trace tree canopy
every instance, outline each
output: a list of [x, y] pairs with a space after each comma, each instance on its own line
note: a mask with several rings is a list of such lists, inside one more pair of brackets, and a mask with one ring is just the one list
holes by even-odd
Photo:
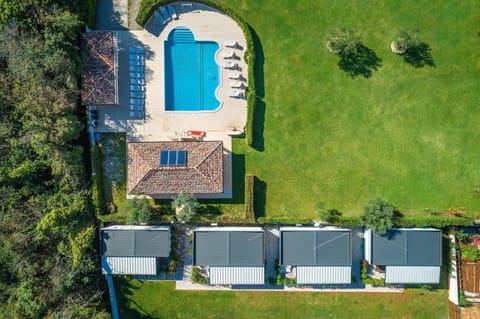
[[364, 213], [360, 216], [366, 227], [377, 233], [381, 235], [385, 234], [389, 228], [392, 228], [395, 224], [396, 220], [401, 216], [397, 209], [383, 198], [378, 197], [369, 201], [365, 207]]
[[71, 0], [23, 0], [19, 1], [0, 1], [0, 157], [0, 270], [0, 318], [109, 318], [104, 301], [108, 296], [100, 279], [96, 225], [91, 205], [91, 193], [86, 168], [84, 111], [79, 104], [79, 78], [83, 60], [79, 47], [79, 34], [84, 20], [82, 8], [83, 2]]
[[187, 222], [191, 220], [195, 214], [199, 207], [199, 203], [193, 194], [180, 192], [177, 196], [175, 196], [172, 202], [172, 208], [175, 210], [177, 221], [182, 222]]

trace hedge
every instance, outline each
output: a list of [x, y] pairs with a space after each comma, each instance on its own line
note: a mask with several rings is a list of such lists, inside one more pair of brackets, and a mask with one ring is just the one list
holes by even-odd
[[255, 221], [254, 200], [254, 192], [255, 176], [248, 174], [245, 178], [245, 219], [250, 222], [254, 222]]
[[96, 0], [88, 0], [87, 3], [87, 24], [91, 29], [95, 29], [96, 25]]
[[397, 222], [395, 226], [400, 227], [428, 227], [443, 228], [453, 226], [473, 226], [473, 219], [466, 217], [452, 217], [442, 216], [426, 215], [428, 216], [408, 217], [403, 217]]
[[92, 183], [93, 183], [92, 188], [92, 199], [96, 214], [102, 214], [106, 206], [105, 201], [104, 195], [103, 180], [103, 173], [102, 156], [100, 147], [97, 144], [93, 145], [91, 150], [93, 162]]
[[[220, 10], [234, 19], [243, 31], [246, 41], [247, 46], [244, 58], [247, 63], [248, 77], [248, 87], [246, 95], [247, 101], [247, 121], [245, 129], [246, 133], [246, 142], [250, 147], [253, 143], [253, 120], [257, 101], [256, 94], [255, 68], [256, 60], [256, 53], [252, 35], [251, 27], [233, 10], [229, 7], [214, 0], [201, 0], [195, 2], [204, 4]], [[136, 20], [139, 25], [144, 26], [152, 15], [156, 9], [169, 3], [176, 2], [171, 0], [142, 0]]]

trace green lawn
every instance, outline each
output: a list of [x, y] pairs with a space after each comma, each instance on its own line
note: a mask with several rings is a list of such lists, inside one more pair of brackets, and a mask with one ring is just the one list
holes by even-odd
[[[478, 104], [480, 100], [480, 79], [478, 51], [480, 41], [478, 23], [480, 8], [477, 1], [422, 1], [418, 0], [388, 1], [339, 0], [335, 1], [308, 1], [242, 0], [234, 7], [256, 31], [261, 43], [264, 63], [259, 82], [259, 94], [264, 104], [259, 107], [255, 150], [250, 149], [241, 142], [234, 143], [234, 153], [245, 154], [246, 172], [255, 174], [262, 181], [265, 194], [258, 194], [264, 202], [259, 205], [267, 216], [293, 216], [315, 218], [317, 202], [324, 202], [327, 208], [336, 208], [350, 215], [359, 214], [367, 201], [377, 195], [386, 198], [406, 214], [420, 214], [426, 209], [441, 210], [454, 207], [465, 209], [476, 217], [480, 216], [480, 196], [477, 190], [480, 184], [480, 158], [479, 154], [480, 128]], [[328, 53], [325, 46], [328, 31], [338, 27], [356, 28], [363, 37], [363, 43], [381, 59], [381, 67], [368, 78], [361, 76], [352, 78], [338, 67], [339, 57]], [[415, 68], [390, 52], [390, 42], [399, 30], [417, 28], [425, 42], [430, 46], [435, 67]]]
[[311, 293], [259, 292], [238, 292], [176, 291], [173, 282], [144, 282], [134, 281], [123, 278], [117, 278], [115, 282], [121, 318], [144, 319], [169, 318], [230, 318], [234, 319], [249, 318], [276, 319], [287, 318], [388, 318], [448, 318], [446, 290], [428, 291], [417, 289], [409, 289], [406, 293], [396, 294], [344, 293]]

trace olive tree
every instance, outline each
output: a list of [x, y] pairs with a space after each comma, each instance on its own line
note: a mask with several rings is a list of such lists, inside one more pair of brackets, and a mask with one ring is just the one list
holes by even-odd
[[199, 203], [193, 194], [180, 192], [177, 196], [175, 196], [172, 202], [172, 207], [175, 211], [177, 221], [184, 223], [189, 221], [192, 219], [199, 207]]
[[122, 209], [122, 212], [128, 214], [127, 221], [128, 224], [148, 224], [151, 220], [153, 211], [153, 207], [150, 204], [146, 198], [135, 198], [127, 200], [125, 204]]
[[400, 54], [405, 54], [409, 49], [417, 47], [422, 44], [422, 41], [418, 34], [418, 30], [401, 30], [397, 35], [394, 40], [391, 44], [391, 49], [393, 53]]
[[387, 230], [393, 227], [397, 218], [401, 215], [400, 214], [397, 209], [383, 198], [378, 197], [369, 201], [365, 207], [364, 212], [360, 217], [362, 220], [365, 226], [380, 235], [386, 234]]
[[330, 52], [341, 55], [342, 54], [354, 53], [361, 44], [361, 38], [354, 29], [341, 29], [337, 30], [331, 31], [329, 36], [327, 40], [327, 47]]

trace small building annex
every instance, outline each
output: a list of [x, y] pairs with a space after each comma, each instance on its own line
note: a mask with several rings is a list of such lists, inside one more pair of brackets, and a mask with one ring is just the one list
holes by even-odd
[[208, 271], [210, 284], [229, 285], [259, 285], [264, 284], [265, 280], [264, 255], [264, 230], [259, 227], [199, 227], [193, 231], [193, 265], [208, 267]]
[[436, 284], [440, 282], [440, 271], [442, 263], [442, 234], [439, 229], [427, 228], [413, 228], [411, 229], [401, 228], [399, 229], [390, 229], [385, 235], [381, 236], [368, 229], [365, 233], [365, 259], [372, 265], [380, 266], [385, 272], [385, 283]]
[[160, 258], [168, 259], [170, 252], [170, 227], [166, 226], [144, 226], [116, 225], [107, 227], [101, 229], [101, 257], [102, 273], [106, 275], [156, 275], [158, 271]]
[[352, 238], [350, 229], [341, 229], [333, 227], [320, 228], [314, 227], [282, 227], [280, 230], [280, 264], [286, 267], [287, 275], [294, 275], [298, 284], [347, 284], [351, 283], [352, 262]]

